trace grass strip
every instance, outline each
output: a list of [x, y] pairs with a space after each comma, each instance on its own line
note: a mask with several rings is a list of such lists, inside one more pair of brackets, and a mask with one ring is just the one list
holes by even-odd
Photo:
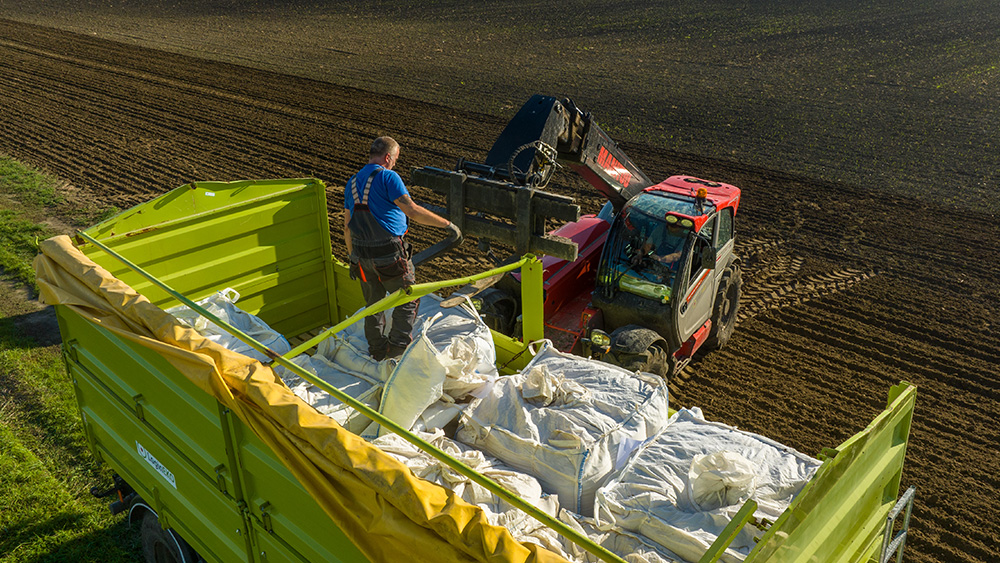
[[6, 310], [0, 322], [0, 507], [0, 563], [75, 561], [133, 562], [141, 559], [136, 531], [128, 528], [121, 516], [111, 516], [105, 501], [90, 497], [89, 487], [110, 482], [108, 471], [97, 467], [86, 444], [71, 384], [65, 373], [58, 346], [40, 347], [21, 335]]
[[25, 205], [31, 205], [37, 207], [50, 207], [64, 202], [63, 198], [59, 195], [57, 189], [60, 184], [57, 178], [43, 173], [35, 168], [25, 165], [6, 155], [0, 154], [0, 192], [11, 194], [17, 194]]
[[38, 241], [46, 239], [54, 234], [44, 227], [23, 219], [20, 213], [9, 209], [0, 209], [0, 267], [7, 277], [11, 277], [33, 286], [35, 282], [35, 275], [31, 263], [37, 252]]
[[56, 233], [32, 220], [43, 215], [44, 210], [63, 201], [57, 193], [58, 180], [0, 153], [0, 269], [6, 278], [13, 279], [34, 286], [35, 278], [31, 263], [37, 252], [37, 242]]
[[51, 229], [32, 222], [65, 205], [57, 193], [58, 181], [0, 154], [0, 265], [4, 279], [0, 283], [0, 412], [0, 563], [85, 562], [134, 562], [142, 559], [135, 528], [130, 530], [122, 517], [111, 515], [104, 500], [94, 499], [88, 489], [110, 483], [109, 470], [97, 467], [84, 437], [74, 393], [57, 345], [43, 346], [24, 334], [24, 321], [40, 312], [15, 296], [16, 285], [35, 283], [31, 263], [37, 252], [37, 241], [53, 234]]
[[92, 201], [69, 201], [59, 193], [61, 188], [69, 185], [55, 177], [0, 153], [0, 271], [5, 279], [13, 279], [33, 287], [35, 278], [31, 263], [38, 250], [38, 242], [57, 234], [56, 230], [41, 223], [66, 224], [65, 231], [96, 223], [119, 212], [117, 207], [100, 207]]

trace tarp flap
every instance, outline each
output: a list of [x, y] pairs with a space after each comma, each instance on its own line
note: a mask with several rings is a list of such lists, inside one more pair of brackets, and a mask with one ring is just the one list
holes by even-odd
[[[675, 414], [666, 429], [636, 450], [625, 468], [597, 492], [595, 518], [602, 529], [626, 530], [653, 540], [689, 561], [698, 561], [749, 497], [759, 503], [754, 517], [775, 521], [821, 465], [819, 461], [764, 437], [719, 423], [704, 420], [699, 409], [682, 409]], [[747, 524], [723, 555], [722, 560], [731, 563], [743, 560], [756, 545], [754, 537], [763, 534], [751, 524]]]
[[395, 561], [405, 557], [409, 562], [468, 561], [510, 562], [533, 561], [565, 561], [554, 553], [515, 541], [507, 530], [489, 523], [484, 512], [444, 488], [415, 477], [402, 463], [351, 433], [295, 396], [268, 368], [257, 361], [225, 349], [185, 327], [80, 252], [67, 236], [58, 236], [43, 242], [34, 265], [43, 302], [61, 305], [125, 338], [156, 351], [188, 378], [234, 412], [278, 456], [323, 509], [371, 561]]

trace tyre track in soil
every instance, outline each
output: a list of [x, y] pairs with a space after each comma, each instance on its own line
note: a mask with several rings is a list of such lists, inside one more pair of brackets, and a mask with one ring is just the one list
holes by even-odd
[[[998, 270], [1000, 235], [992, 217], [965, 213], [961, 231], [927, 232], [928, 218], [955, 216], [953, 209], [914, 199], [885, 198], [863, 189], [631, 143], [622, 148], [653, 177], [688, 173], [741, 185], [745, 189], [739, 220], [740, 251], [746, 258], [746, 311], [728, 348], [695, 361], [674, 385], [674, 405], [700, 405], [708, 416], [766, 435], [810, 454], [837, 444], [865, 426], [883, 406], [888, 385], [903, 378], [921, 386], [903, 483], [919, 485], [907, 558], [912, 561], [1000, 561], [1000, 525], [992, 519], [1000, 485], [987, 469], [996, 458], [1000, 337], [995, 326], [1000, 300], [993, 274]], [[481, 158], [504, 124], [499, 118], [271, 73], [190, 58], [7, 21], [0, 22], [0, 151], [48, 170], [73, 183], [75, 196], [125, 208], [192, 180], [224, 180], [254, 177], [315, 176], [327, 181], [335, 253], [343, 253], [339, 222], [343, 183], [362, 161], [368, 141], [387, 127], [403, 143], [403, 179], [414, 165], [450, 167], [458, 157]], [[470, 241], [461, 254], [441, 258], [419, 274], [440, 279], [488, 265]], [[585, 211], [594, 211], [601, 200], [579, 179], [559, 177], [551, 189], [578, 197]], [[414, 228], [414, 243], [419, 247], [433, 241], [434, 231]]]

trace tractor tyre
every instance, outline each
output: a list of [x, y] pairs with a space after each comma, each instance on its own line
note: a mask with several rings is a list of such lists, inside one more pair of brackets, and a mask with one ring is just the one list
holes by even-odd
[[630, 371], [639, 371], [655, 374], [667, 379], [672, 375], [673, 367], [673, 357], [668, 351], [668, 346], [665, 340], [655, 331], [635, 325], [628, 325], [615, 330], [611, 335], [611, 353], [606, 358]]
[[146, 563], [195, 563], [201, 560], [197, 553], [179, 536], [172, 530], [166, 530], [161, 527], [157, 514], [148, 509], [143, 516], [141, 527], [141, 541], [143, 553]]
[[672, 376], [673, 366], [673, 357], [667, 352], [665, 342], [661, 341], [650, 345], [642, 355], [631, 363], [626, 369], [633, 371], [638, 371], [655, 374], [667, 380]]
[[712, 326], [705, 344], [706, 349], [711, 350], [720, 349], [727, 344], [735, 328], [739, 306], [742, 285], [741, 272], [738, 265], [733, 265], [723, 275], [716, 294], [712, 317]]
[[518, 301], [503, 289], [490, 288], [481, 292], [478, 296], [481, 301], [479, 313], [485, 324], [491, 329], [502, 334], [513, 337], [518, 313]]

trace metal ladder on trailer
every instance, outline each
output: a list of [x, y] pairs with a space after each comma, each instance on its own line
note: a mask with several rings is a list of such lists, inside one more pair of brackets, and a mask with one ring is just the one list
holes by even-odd
[[[895, 555], [896, 563], [902, 563], [905, 544], [907, 538], [911, 513], [915, 494], [915, 486], [910, 486], [897, 502], [887, 517], [879, 563], [888, 563]], [[905, 512], [902, 522], [901, 529], [893, 536], [896, 519], [905, 508]]]

